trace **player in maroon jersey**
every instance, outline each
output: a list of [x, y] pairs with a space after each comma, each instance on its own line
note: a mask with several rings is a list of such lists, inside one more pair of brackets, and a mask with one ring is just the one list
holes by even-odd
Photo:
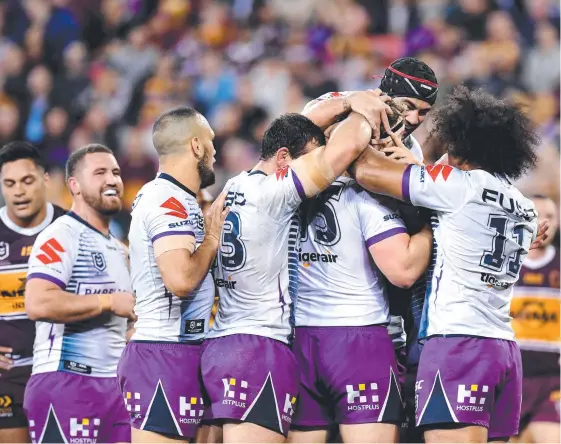
[[511, 307], [512, 323], [521, 350], [523, 373], [523, 394], [520, 427], [520, 436], [516, 439], [522, 442], [559, 442], [560, 430], [559, 396], [560, 392], [560, 367], [559, 363], [561, 339], [560, 334], [560, 254], [558, 246], [553, 244], [553, 235], [558, 227], [558, 208], [551, 198], [544, 196], [533, 196], [532, 199], [540, 217], [548, 219], [550, 223], [550, 236], [541, 247], [530, 251], [521, 268], [519, 280], [515, 288]]
[[2, 193], [6, 205], [0, 209], [0, 442], [29, 442], [27, 423], [22, 407], [25, 386], [31, 373], [33, 344], [35, 333], [35, 325], [26, 315], [24, 301], [24, 292], [28, 261], [32, 246], [38, 234], [60, 215], [64, 214], [64, 210], [47, 202], [47, 191], [48, 175], [45, 170], [45, 165], [37, 149], [28, 143], [16, 141], [8, 144], [0, 149], [0, 180]]

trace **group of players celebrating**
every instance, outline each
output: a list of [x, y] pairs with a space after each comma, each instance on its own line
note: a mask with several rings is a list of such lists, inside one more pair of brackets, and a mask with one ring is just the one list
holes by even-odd
[[[202, 114], [184, 106], [164, 112], [153, 125], [153, 142], [159, 158], [159, 175], [140, 190], [133, 205], [128, 249], [109, 233], [109, 218], [121, 209], [123, 187], [118, 164], [110, 148], [93, 143], [71, 154], [65, 173], [74, 204], [68, 213], [46, 202], [47, 173], [35, 147], [15, 141], [0, 149], [0, 172], [7, 205], [0, 211], [0, 287], [12, 298], [0, 307], [0, 391], [11, 405], [0, 404], [0, 441], [31, 442], [280, 442], [323, 443], [335, 432], [343, 442], [401, 442], [424, 440], [429, 443], [506, 441], [518, 433], [522, 392], [522, 362], [509, 317], [513, 289], [529, 249], [543, 248], [548, 224], [539, 223], [534, 203], [510, 184], [534, 164], [537, 136], [528, 118], [512, 105], [480, 91], [457, 87], [435, 113], [430, 142], [447, 151], [437, 164], [424, 166], [421, 146], [411, 135], [435, 102], [439, 87], [433, 71], [419, 59], [403, 58], [390, 65], [376, 91], [331, 93], [309, 103], [301, 114], [284, 114], [273, 121], [264, 136], [259, 164], [231, 179], [203, 217], [199, 192], [214, 182], [214, 132]], [[401, 316], [390, 317], [390, 305], [402, 305]], [[220, 297], [214, 323], [210, 319], [216, 293]], [[10, 417], [1, 418], [2, 407], [10, 407]]]

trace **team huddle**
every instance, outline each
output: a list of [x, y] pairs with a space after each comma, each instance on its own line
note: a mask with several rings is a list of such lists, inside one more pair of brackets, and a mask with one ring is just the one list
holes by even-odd
[[[12, 415], [4, 424], [0, 405], [0, 441], [31, 442], [281, 442], [320, 443], [335, 439], [345, 442], [469, 442], [506, 441], [519, 433], [522, 395], [522, 360], [511, 324], [510, 305], [526, 254], [544, 244], [548, 223], [539, 224], [536, 206], [510, 183], [535, 164], [538, 138], [527, 117], [513, 106], [482, 91], [457, 87], [434, 113], [434, 127], [429, 138], [447, 153], [434, 165], [424, 165], [421, 145], [411, 135], [434, 104], [439, 87], [433, 71], [421, 61], [406, 57], [391, 64], [376, 91], [330, 93], [308, 104], [301, 114], [285, 114], [275, 119], [264, 134], [258, 165], [231, 179], [211, 206], [201, 200], [201, 190], [214, 183], [214, 131], [202, 114], [188, 107], [173, 108], [158, 117], [151, 132], [160, 163], [157, 178], [142, 187], [134, 201], [127, 248], [109, 233], [110, 216], [121, 210], [123, 187], [119, 166], [111, 150], [99, 144], [88, 145], [70, 155], [65, 174], [74, 201], [69, 213], [45, 202], [45, 168], [35, 147], [13, 141], [0, 150], [0, 173], [11, 204], [1, 210], [0, 243], [0, 288], [15, 295], [0, 307], [0, 395], [9, 394]], [[215, 316], [211, 316], [216, 294], [219, 300]]]

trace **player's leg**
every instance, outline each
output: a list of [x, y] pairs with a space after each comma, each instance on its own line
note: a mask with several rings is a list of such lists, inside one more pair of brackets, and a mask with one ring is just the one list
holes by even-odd
[[[417, 408], [416, 418], [418, 427], [423, 427], [426, 442], [487, 442], [488, 431], [495, 402], [494, 393], [503, 382], [512, 360], [511, 342], [492, 339], [461, 337], [434, 337], [427, 341], [421, 353], [416, 386]], [[519, 404], [509, 409], [519, 409]], [[513, 419], [509, 411], [506, 416]]]
[[340, 424], [340, 431], [343, 442], [386, 443], [399, 442], [399, 428], [404, 418], [403, 406], [398, 378], [398, 371], [394, 348], [386, 328], [382, 326], [364, 326], [362, 327], [330, 327], [321, 342], [321, 354], [322, 372], [326, 374], [329, 389], [336, 399], [335, 408], [335, 421]]
[[26, 443], [30, 442], [30, 438], [28, 430], [28, 422], [24, 412], [23, 406], [25, 387], [29, 379], [31, 372], [31, 366], [15, 367], [8, 371], [0, 374], [0, 442]]
[[180, 343], [155, 343], [131, 342], [127, 346], [120, 360], [118, 371], [119, 383], [125, 402], [125, 407], [130, 416], [132, 425], [132, 442], [154, 442], [154, 433], [161, 435], [164, 440], [171, 439], [184, 442], [194, 439], [204, 411], [199, 375], [200, 346]]
[[[201, 372], [205, 390], [209, 398], [212, 417], [214, 421], [224, 422], [223, 429], [224, 442], [282, 442], [287, 435], [296, 401], [299, 383], [295, 357], [288, 346], [276, 340], [254, 335], [235, 334], [221, 338], [206, 340], [201, 358]], [[255, 425], [242, 427], [240, 423]]]
[[523, 398], [527, 396], [528, 392], [532, 391], [537, 394], [539, 398], [533, 405], [533, 409], [528, 425], [524, 431], [526, 440], [520, 442], [549, 443], [559, 443], [561, 433], [559, 407], [560, 395], [559, 389], [560, 387], [559, 375], [548, 376], [529, 378], [525, 378], [523, 384], [524, 387]]
[[504, 357], [501, 363], [506, 366], [504, 377], [499, 386], [494, 391], [495, 398], [491, 410], [491, 415], [488, 433], [489, 441], [506, 442], [513, 436], [517, 436], [518, 432], [521, 415], [522, 393], [522, 365], [520, 351], [516, 342], [512, 341], [497, 341], [495, 343], [507, 352], [499, 355]]
[[207, 424], [203, 424], [198, 428], [196, 439], [196, 443], [223, 443], [223, 433], [222, 426]]
[[131, 433], [131, 443], [175, 443], [190, 442], [184, 438], [175, 436], [166, 436], [165, 434], [153, 432], [147, 430], [143, 430], [137, 429], [133, 427], [130, 431]]
[[292, 348], [297, 362], [300, 378], [300, 386], [298, 398], [288, 437], [288, 442], [295, 443], [323, 443], [327, 441], [329, 428], [333, 421], [332, 407], [326, 398], [326, 393], [320, 393], [321, 382], [318, 377], [320, 372], [317, 366], [319, 359], [317, 346], [320, 339], [317, 334], [322, 328], [308, 327], [297, 327], [295, 338]]

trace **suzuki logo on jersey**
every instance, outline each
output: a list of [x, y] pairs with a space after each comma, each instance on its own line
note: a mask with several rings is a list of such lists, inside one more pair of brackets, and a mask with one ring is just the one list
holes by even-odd
[[505, 290], [509, 288], [512, 284], [502, 281], [499, 280], [494, 276], [490, 274], [486, 273], [481, 273], [481, 281], [487, 284], [488, 288], [493, 288], [497, 290]]
[[181, 202], [179, 202], [175, 197], [171, 197], [162, 204], [161, 207], [167, 209], [172, 210], [164, 214], [177, 217], [181, 219], [188, 219], [188, 214], [186, 209]]
[[192, 397], [189, 398], [181, 396], [179, 409], [181, 418], [179, 420], [180, 423], [187, 424], [197, 424], [200, 422], [204, 412], [204, 407], [202, 398]]
[[227, 280], [221, 279], [215, 279], [215, 283], [218, 288], [223, 288], [235, 290], [236, 289], [235, 287], [237, 283], [237, 281], [232, 280], [231, 276], [229, 276]]
[[275, 174], [277, 181], [280, 180], [284, 180], [288, 175], [288, 171], [289, 167], [288, 166], [284, 166], [284, 167], [278, 169]]
[[426, 171], [435, 183], [439, 175], [441, 175], [445, 182], [453, 171], [453, 167], [446, 165], [438, 164], [440, 165], [429, 165], [425, 167]]
[[458, 386], [457, 403], [460, 404], [465, 404], [463, 405], [457, 405], [455, 410], [464, 411], [472, 411], [479, 412], [483, 411], [483, 406], [486, 400], [486, 396], [479, 397], [476, 395], [484, 394], [489, 392], [489, 386], [485, 385], [481, 385], [481, 390], [479, 390], [479, 385], [475, 384], [470, 385], [468, 390], [465, 385], [461, 384]]
[[398, 214], [394, 213], [392, 213], [384, 216], [383, 221], [385, 222], [389, 221], [389, 220], [400, 219], [400, 216]]
[[55, 263], [62, 262], [62, 260], [58, 253], [63, 253], [66, 251], [55, 238], [51, 238], [42, 245], [40, 249], [43, 253], [37, 255], [37, 259], [41, 261], [45, 265], [53, 264]]
[[[238, 381], [234, 378], [223, 378], [222, 380], [224, 388], [224, 398], [222, 403], [226, 405], [233, 405], [239, 407], [246, 408], [247, 392], [248, 384], [245, 380]], [[236, 396], [240, 400], [238, 401], [236, 400]]]
[[[70, 443], [94, 443], [97, 441], [98, 431], [100, 424], [100, 418], [94, 418], [90, 420], [90, 418], [84, 418], [79, 421], [78, 418], [72, 417], [70, 419], [70, 437], [77, 437], [77, 439], [70, 439]], [[79, 438], [91, 438], [85, 440]]]
[[104, 271], [106, 267], [106, 262], [104, 256], [101, 252], [92, 252], [91, 255], [92, 255], [93, 263], [94, 267], [99, 271]]
[[378, 388], [377, 383], [368, 383], [370, 384], [360, 383], [356, 388], [352, 385], [346, 385], [348, 409], [349, 411], [354, 410], [380, 410], [379, 401]]
[[297, 397], [291, 395], [288, 393], [286, 393], [284, 406], [283, 411], [282, 419], [290, 424], [294, 413], [294, 409]]
[[328, 249], [326, 254], [322, 253], [314, 253], [302, 252], [302, 249], [300, 247], [298, 254], [298, 260], [303, 263], [302, 265], [307, 268], [314, 262], [333, 263], [337, 262], [338, 255], [332, 254]]
[[7, 242], [1, 241], [0, 242], [0, 260], [2, 260], [6, 259], [9, 255], [9, 245]]

